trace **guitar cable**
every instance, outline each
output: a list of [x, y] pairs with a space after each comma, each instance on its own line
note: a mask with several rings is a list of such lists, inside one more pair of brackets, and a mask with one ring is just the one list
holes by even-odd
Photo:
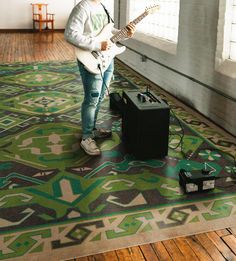
[[104, 84], [108, 94], [110, 97], [110, 92], [108, 87], [104, 79], [104, 77], [102, 71], [101, 66], [102, 65], [98, 64], [98, 69], [99, 69], [102, 80], [103, 85]]

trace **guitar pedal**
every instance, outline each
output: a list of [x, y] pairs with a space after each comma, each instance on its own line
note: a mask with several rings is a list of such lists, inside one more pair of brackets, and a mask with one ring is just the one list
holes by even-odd
[[180, 185], [183, 189], [185, 193], [200, 192], [214, 189], [215, 187], [215, 181], [217, 178], [215, 175], [209, 172], [206, 174], [207, 173], [201, 170], [193, 170], [189, 171], [184, 169], [180, 169], [179, 174], [179, 183]]

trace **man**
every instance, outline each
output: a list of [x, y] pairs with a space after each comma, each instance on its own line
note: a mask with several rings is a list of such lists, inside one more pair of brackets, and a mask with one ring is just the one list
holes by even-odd
[[[94, 74], [88, 71], [82, 63], [78, 60], [77, 60], [82, 80], [84, 92], [84, 98], [81, 111], [82, 125], [82, 140], [80, 144], [86, 153], [90, 155], [100, 155], [101, 152], [96, 143], [95, 139], [100, 138], [106, 138], [111, 136], [111, 131], [103, 129], [96, 129], [96, 121], [102, 99], [103, 100], [106, 90], [110, 83], [113, 73], [113, 69], [114, 65], [113, 60], [103, 74]], [[70, 43], [82, 49], [90, 51], [105, 51], [110, 49], [112, 43], [109, 39], [99, 40], [96, 37], [101, 31], [110, 21], [110, 16], [104, 7], [101, 3], [101, 0], [82, 0], [73, 9], [68, 20], [65, 30], [65, 39]], [[132, 37], [135, 31], [135, 27], [131, 22], [127, 27], [127, 37]], [[113, 32], [117, 32], [116, 28]]]

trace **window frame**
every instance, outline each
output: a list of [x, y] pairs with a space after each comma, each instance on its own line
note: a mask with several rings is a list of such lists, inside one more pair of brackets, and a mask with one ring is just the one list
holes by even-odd
[[232, 23], [232, 10], [233, 0], [220, 0], [219, 3], [219, 14], [218, 25], [217, 42], [215, 60], [215, 70], [220, 73], [230, 77], [232, 78], [236, 78], [236, 61], [230, 59], [230, 42]]
[[[232, 56], [231, 50], [233, 43], [236, 45], [236, 4], [236, 0], [233, 0], [232, 3], [232, 15], [231, 28], [231, 32], [230, 47], [229, 59], [233, 61], [236, 61], [236, 50], [234, 54], [235, 58], [230, 57]], [[235, 31], [235, 36], [234, 38], [232, 37], [233, 33], [233, 25], [235, 28], [234, 27]]]

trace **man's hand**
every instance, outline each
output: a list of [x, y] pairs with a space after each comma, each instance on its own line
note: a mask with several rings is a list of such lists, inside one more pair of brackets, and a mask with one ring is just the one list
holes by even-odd
[[133, 24], [132, 22], [130, 23], [126, 26], [127, 30], [127, 35], [129, 38], [133, 36], [136, 30], [136, 28], [135, 24]]
[[101, 42], [101, 51], [105, 51], [110, 49], [112, 45], [112, 42], [109, 40]]

